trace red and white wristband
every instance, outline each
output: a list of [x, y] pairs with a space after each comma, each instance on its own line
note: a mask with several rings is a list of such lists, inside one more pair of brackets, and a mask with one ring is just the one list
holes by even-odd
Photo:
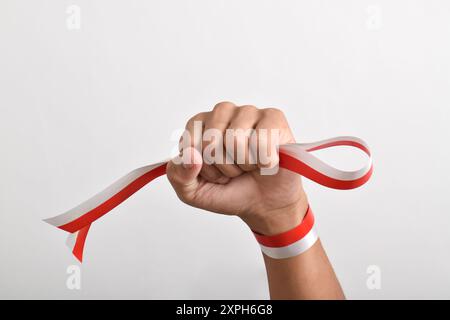
[[308, 207], [307, 211], [301, 223], [293, 229], [287, 231], [276, 235], [268, 236], [253, 232], [256, 239], [260, 246], [263, 253], [268, 256], [275, 259], [283, 259], [293, 257], [301, 254], [313, 246], [318, 239], [318, 236], [315, 225], [315, 220], [311, 209]]
[[[373, 169], [372, 160], [369, 148], [365, 142], [359, 138], [348, 136], [343, 136], [312, 143], [294, 144], [281, 145], [279, 151], [280, 167], [299, 174], [324, 186], [335, 189], [353, 189], [363, 185], [370, 179]], [[96, 195], [70, 210], [57, 216], [43, 220], [46, 222], [69, 233], [67, 244], [75, 257], [81, 262], [83, 258], [84, 244], [92, 223], [119, 205], [136, 192], [156, 178], [165, 174], [167, 161], [165, 161], [136, 169], [121, 178]], [[269, 256], [281, 258], [299, 254], [311, 247], [317, 239], [314, 227], [314, 220], [310, 209], [304, 220], [298, 227], [284, 234], [273, 237], [257, 236], [263, 250]], [[352, 146], [364, 151], [368, 156], [367, 161], [363, 167], [355, 171], [342, 171], [327, 164], [310, 153], [317, 150], [336, 146]], [[311, 228], [306, 227], [311, 223]]]

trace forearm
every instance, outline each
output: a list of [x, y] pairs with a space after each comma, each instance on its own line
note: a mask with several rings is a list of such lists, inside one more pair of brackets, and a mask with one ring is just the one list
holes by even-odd
[[294, 257], [285, 259], [274, 259], [264, 255], [264, 260], [266, 268], [271, 299], [345, 299], [344, 295], [337, 278], [319, 239], [308, 251]]

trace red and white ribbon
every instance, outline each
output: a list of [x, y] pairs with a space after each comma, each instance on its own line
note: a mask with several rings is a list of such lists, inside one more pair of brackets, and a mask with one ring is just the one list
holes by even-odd
[[[336, 189], [354, 189], [366, 183], [370, 178], [373, 169], [371, 155], [367, 144], [359, 138], [347, 136], [328, 139], [314, 143], [298, 144], [289, 144], [280, 146], [279, 152], [280, 160], [280, 167], [297, 173], [324, 186]], [[72, 209], [60, 215], [44, 220], [48, 223], [70, 233], [67, 243], [75, 257], [81, 262], [83, 257], [83, 249], [89, 229], [92, 223], [110, 211], [147, 184], [156, 178], [165, 174], [167, 161], [150, 165], [134, 170], [112, 184], [101, 192]], [[361, 169], [354, 171], [343, 171], [330, 166], [310, 153], [314, 151], [335, 146], [352, 146], [360, 149], [368, 155], [368, 160]], [[284, 252], [301, 251], [307, 242], [315, 237], [310, 236], [307, 241], [291, 243], [282, 250], [275, 254], [273, 253], [274, 249], [269, 245], [261, 248], [270, 256], [287, 256]], [[315, 235], [313, 227], [308, 234]]]
[[308, 207], [307, 211], [300, 225], [288, 231], [276, 235], [270, 236], [262, 235], [258, 233], [254, 232], [254, 236], [260, 245], [262, 251], [269, 257], [277, 259], [283, 259], [296, 256], [304, 252], [314, 245], [318, 238], [318, 235], [315, 227], [313, 214], [310, 208]]

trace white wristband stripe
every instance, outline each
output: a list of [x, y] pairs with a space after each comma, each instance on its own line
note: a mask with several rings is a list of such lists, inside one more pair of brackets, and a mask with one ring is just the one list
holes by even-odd
[[315, 225], [308, 233], [305, 237], [287, 246], [275, 248], [276, 247], [268, 247], [261, 244], [260, 245], [262, 252], [268, 256], [275, 259], [283, 259], [293, 257], [299, 255], [303, 253], [313, 246], [318, 239], [318, 235]]

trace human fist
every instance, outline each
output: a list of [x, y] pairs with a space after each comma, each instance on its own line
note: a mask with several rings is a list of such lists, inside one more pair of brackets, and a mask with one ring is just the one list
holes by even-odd
[[296, 142], [295, 141], [284, 114], [276, 108], [261, 109], [247, 105], [239, 107], [229, 102], [220, 102], [212, 111], [197, 114], [187, 122], [186, 129], [180, 142], [180, 155], [168, 163], [167, 176], [178, 196], [184, 202], [195, 207], [218, 213], [239, 216], [254, 231], [267, 235], [277, 234], [292, 229], [300, 223], [308, 207], [307, 199], [302, 187], [300, 176], [282, 168], [278, 169], [278, 145]]

